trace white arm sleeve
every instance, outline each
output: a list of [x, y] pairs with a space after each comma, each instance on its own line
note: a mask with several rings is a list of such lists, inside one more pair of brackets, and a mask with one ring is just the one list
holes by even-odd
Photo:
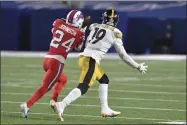
[[114, 45], [115, 49], [122, 60], [132, 67], [134, 68], [138, 68], [138, 66], [139, 64], [132, 59], [126, 52], [123, 46], [122, 40], [120, 38], [116, 38]]

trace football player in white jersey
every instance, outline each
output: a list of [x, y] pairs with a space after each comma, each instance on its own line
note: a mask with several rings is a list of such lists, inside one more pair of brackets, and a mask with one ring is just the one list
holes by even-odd
[[115, 111], [109, 108], [108, 103], [108, 88], [109, 80], [107, 76], [104, 72], [100, 67], [100, 61], [104, 56], [110, 48], [114, 46], [117, 52], [123, 61], [125, 62], [132, 67], [139, 70], [142, 74], [145, 74], [148, 66], [145, 66], [144, 63], [139, 64], [132, 59], [126, 52], [123, 46], [122, 37], [122, 32], [118, 29], [116, 27], [117, 24], [119, 19], [119, 15], [117, 13], [114, 9], [110, 9], [108, 10], [102, 14], [102, 23], [100, 24], [94, 23], [96, 24], [91, 24], [89, 28], [90, 29], [90, 33], [87, 39], [86, 47], [82, 53], [80, 53], [79, 60], [79, 67], [81, 71], [78, 87], [73, 89], [61, 102], [57, 102], [54, 107], [56, 107], [55, 110], [62, 122], [63, 120], [62, 116], [63, 114], [64, 108], [87, 92], [90, 86], [91, 87], [95, 80], [99, 81], [100, 84], [99, 89], [99, 95], [101, 106], [101, 113], [103, 117], [113, 117], [118, 115], [122, 113], [121, 112]]

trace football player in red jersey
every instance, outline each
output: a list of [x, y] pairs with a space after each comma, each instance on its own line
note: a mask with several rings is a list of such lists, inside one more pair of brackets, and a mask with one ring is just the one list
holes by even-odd
[[44, 59], [43, 66], [44, 71], [45, 69], [45, 73], [43, 81], [41, 85], [27, 102], [20, 105], [22, 117], [28, 118], [28, 112], [32, 105], [47, 93], [53, 87], [54, 87], [50, 103], [51, 107], [54, 108], [53, 105], [57, 100], [59, 94], [62, 89], [66, 83], [67, 81], [67, 77], [62, 73], [64, 66], [65, 61], [69, 52], [73, 49], [80, 49], [82, 46], [85, 39], [85, 35], [84, 32], [86, 29], [86, 27], [82, 28], [84, 20], [84, 17], [81, 11], [75, 10], [73, 10], [68, 13], [66, 19], [58, 19], [54, 21], [52, 31], [53, 37], [50, 44], [49, 50]]

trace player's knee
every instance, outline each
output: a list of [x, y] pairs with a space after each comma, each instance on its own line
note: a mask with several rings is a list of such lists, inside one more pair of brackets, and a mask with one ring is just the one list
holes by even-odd
[[63, 78], [63, 83], [66, 84], [67, 82], [67, 76], [64, 75]]
[[67, 82], [67, 77], [65, 75], [61, 75], [58, 81], [64, 84], [68, 83]]
[[88, 90], [89, 87], [88, 84], [84, 83], [80, 83], [77, 88], [79, 88], [81, 92], [81, 95], [85, 94]]
[[102, 84], [109, 84], [109, 79], [107, 75], [105, 74], [104, 74], [99, 81], [101, 85]]

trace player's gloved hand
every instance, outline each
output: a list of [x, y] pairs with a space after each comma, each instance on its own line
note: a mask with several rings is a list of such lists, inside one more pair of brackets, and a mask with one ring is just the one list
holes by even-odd
[[146, 73], [148, 66], [145, 65], [145, 63], [140, 63], [137, 69], [141, 72], [142, 76], [143, 74], [147, 74]]

